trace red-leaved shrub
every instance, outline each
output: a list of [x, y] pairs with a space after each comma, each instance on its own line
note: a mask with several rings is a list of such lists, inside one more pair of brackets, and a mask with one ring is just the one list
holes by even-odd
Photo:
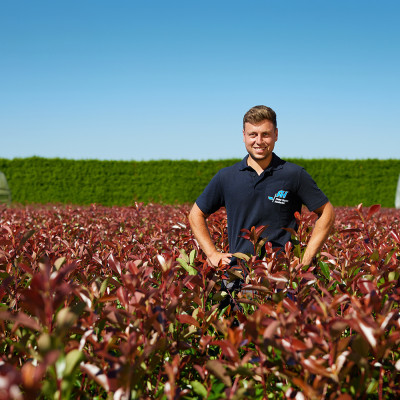
[[[255, 399], [280, 398], [311, 399], [395, 398], [399, 396], [400, 288], [400, 211], [378, 207], [338, 208], [335, 228], [314, 264], [307, 268], [301, 264], [301, 257], [313, 227], [314, 215], [305, 211], [297, 216], [299, 228], [283, 251], [279, 252], [266, 241], [260, 240], [261, 226], [242, 233], [254, 244], [257, 253], [264, 246], [267, 255], [263, 258], [239, 254], [239, 269], [211, 268], [189, 230], [187, 220], [188, 206], [135, 205], [131, 207], [89, 207], [37, 206], [2, 208], [0, 219], [0, 399], [72, 398], [77, 399], [109, 398], [122, 399], [222, 399]], [[210, 217], [210, 233], [220, 250], [227, 250], [226, 213], [222, 210]], [[243, 280], [242, 291], [230, 293], [221, 290], [222, 275]], [[228, 298], [227, 307], [222, 308], [223, 300]]]

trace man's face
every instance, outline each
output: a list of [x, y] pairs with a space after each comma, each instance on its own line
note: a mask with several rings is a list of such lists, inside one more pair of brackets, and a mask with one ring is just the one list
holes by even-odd
[[275, 144], [278, 138], [278, 129], [274, 128], [274, 124], [268, 120], [264, 120], [257, 124], [253, 124], [246, 122], [243, 131], [243, 139], [246, 149], [253, 160], [257, 162], [270, 161]]

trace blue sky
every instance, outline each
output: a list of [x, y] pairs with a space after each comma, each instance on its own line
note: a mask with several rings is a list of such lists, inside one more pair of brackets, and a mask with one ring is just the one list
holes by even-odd
[[340, 0], [331, 1], [313, 0], [240, 1], [234, 0], [171, 1], [97, 0], [1, 0], [0, 8], [0, 158], [39, 156], [79, 159], [145, 160], [156, 159], [214, 159], [241, 158], [246, 154], [241, 134], [243, 114], [253, 105], [265, 104], [276, 110], [278, 117], [279, 138], [275, 152], [282, 157], [363, 159], [368, 158], [399, 158], [400, 60], [400, 1]]

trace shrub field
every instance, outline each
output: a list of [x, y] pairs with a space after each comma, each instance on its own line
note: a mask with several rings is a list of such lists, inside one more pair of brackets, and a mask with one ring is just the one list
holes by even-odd
[[[211, 268], [193, 238], [187, 223], [188, 206], [172, 206], [137, 203], [131, 207], [73, 206], [31, 206], [0, 209], [0, 399], [303, 399], [387, 399], [400, 397], [400, 319], [399, 312], [400, 288], [400, 210], [370, 207], [338, 208], [335, 228], [314, 265], [306, 269], [299, 261], [313, 225], [313, 215], [306, 211], [297, 216], [300, 226], [292, 244], [279, 254], [266, 243], [266, 256], [262, 260], [242, 254], [240, 268], [232, 272]], [[227, 248], [225, 212], [221, 210], [210, 218], [210, 231], [220, 250]], [[244, 283], [242, 292], [230, 294], [220, 290], [223, 273], [233, 279], [242, 278]], [[258, 229], [243, 233], [259, 250]], [[221, 301], [228, 297], [235, 306], [220, 307]]]

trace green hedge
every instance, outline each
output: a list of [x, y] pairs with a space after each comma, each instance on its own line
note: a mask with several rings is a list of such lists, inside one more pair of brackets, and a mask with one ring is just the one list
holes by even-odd
[[[134, 201], [173, 204], [192, 203], [214, 175], [220, 168], [231, 165], [239, 160], [179, 161], [164, 160], [156, 161], [111, 161], [52, 159], [33, 157], [20, 159], [0, 159], [0, 171], [4, 172], [11, 190], [13, 202], [25, 204], [30, 203], [41, 203], [86, 204], [97, 203], [105, 205], [131, 205]], [[400, 160], [380, 160], [298, 159], [289, 160], [305, 167], [335, 206], [354, 206], [360, 203], [365, 205], [380, 204], [385, 207], [394, 207], [395, 192], [400, 169]]]
[[384, 207], [394, 207], [397, 183], [400, 172], [400, 160], [395, 159], [381, 160], [376, 159], [360, 160], [320, 159], [304, 160], [306, 159], [292, 159], [289, 160], [302, 166], [311, 174], [322, 190], [326, 193], [333, 205], [338, 206], [353, 206], [363, 203], [366, 207], [375, 204], [380, 204]]

